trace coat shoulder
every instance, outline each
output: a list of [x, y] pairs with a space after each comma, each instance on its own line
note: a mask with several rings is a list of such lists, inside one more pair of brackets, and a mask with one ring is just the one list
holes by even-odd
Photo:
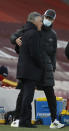
[[52, 29], [53, 30], [51, 30], [54, 36], [57, 37], [56, 31]]
[[26, 35], [31, 36], [37, 36], [37, 34], [38, 34], [36, 30], [32, 29], [30, 31], [29, 29], [26, 33]]

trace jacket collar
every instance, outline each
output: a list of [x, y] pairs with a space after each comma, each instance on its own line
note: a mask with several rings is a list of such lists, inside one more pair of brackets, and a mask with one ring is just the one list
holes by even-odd
[[45, 26], [44, 24], [42, 27], [42, 30], [47, 31], [51, 30], [53, 25], [52, 25], [49, 27]]
[[37, 27], [31, 22], [25, 22], [27, 23], [23, 26], [23, 30], [26, 31], [32, 29], [38, 30], [37, 29]]

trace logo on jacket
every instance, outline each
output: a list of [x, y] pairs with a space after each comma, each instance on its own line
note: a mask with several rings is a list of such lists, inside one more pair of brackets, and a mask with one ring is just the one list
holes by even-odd
[[53, 39], [51, 38], [49, 38], [49, 42], [53, 42]]

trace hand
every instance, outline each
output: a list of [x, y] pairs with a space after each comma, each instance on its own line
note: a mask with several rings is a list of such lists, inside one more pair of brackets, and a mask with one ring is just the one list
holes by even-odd
[[20, 37], [16, 39], [16, 44], [20, 46], [22, 45], [21, 37]]

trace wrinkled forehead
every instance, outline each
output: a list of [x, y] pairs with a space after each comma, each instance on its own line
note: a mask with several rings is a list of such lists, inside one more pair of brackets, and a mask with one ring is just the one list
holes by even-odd
[[42, 20], [42, 16], [39, 16], [34, 19], [37, 21], [41, 21]]

